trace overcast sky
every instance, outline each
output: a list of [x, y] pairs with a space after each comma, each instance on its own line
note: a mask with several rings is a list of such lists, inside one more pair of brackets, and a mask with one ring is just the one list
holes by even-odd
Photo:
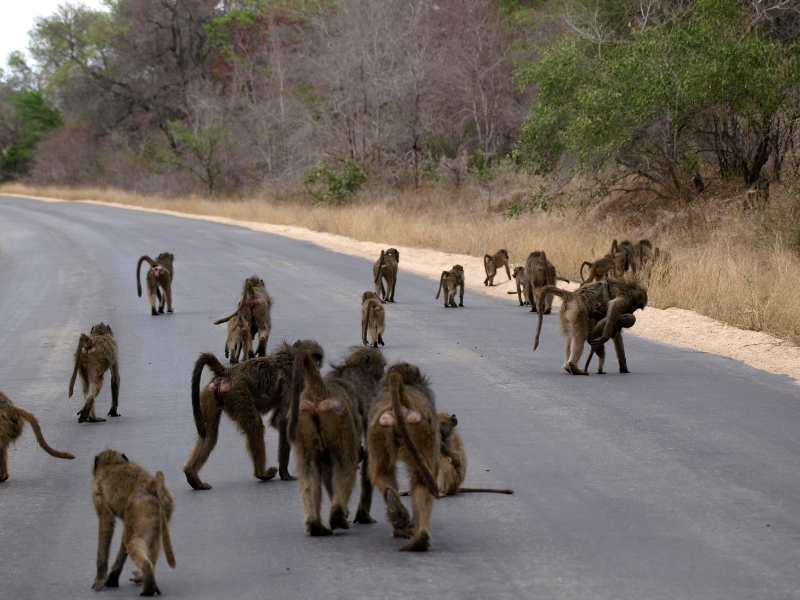
[[[0, 67], [5, 68], [8, 55], [15, 50], [26, 50], [28, 43], [28, 32], [33, 28], [35, 16], [50, 16], [64, 0], [0, 0], [0, 52]], [[72, 4], [83, 4], [91, 8], [102, 8], [102, 0], [76, 0], [68, 3]]]

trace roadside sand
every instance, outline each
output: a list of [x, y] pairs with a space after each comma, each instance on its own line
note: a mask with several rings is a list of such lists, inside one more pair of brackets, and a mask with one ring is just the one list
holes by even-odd
[[[649, 307], [636, 313], [637, 321], [630, 334], [686, 348], [726, 356], [767, 372], [786, 375], [800, 383], [800, 347], [766, 334], [736, 328], [687, 310], [675, 308], [663, 309]], [[496, 286], [488, 288], [483, 285], [485, 274], [482, 258], [400, 246], [394, 246], [401, 252], [400, 270], [411, 272], [438, 280], [443, 270], [448, 270], [455, 264], [461, 264], [465, 270], [466, 287], [471, 290], [503, 298], [510, 302], [518, 303], [517, 296], [506, 293], [516, 289], [513, 281], [506, 281], [506, 274], [498, 272], [495, 278]], [[311, 242], [335, 252], [376, 260], [381, 250], [392, 245], [357, 241], [340, 235], [317, 232], [299, 227], [242, 221], [219, 217], [192, 215], [175, 211], [143, 208], [104, 202], [85, 200], [90, 204], [105, 205], [241, 226], [254, 230]], [[34, 198], [42, 201], [65, 202], [61, 200], [47, 198]], [[576, 284], [559, 284], [571, 290]]]

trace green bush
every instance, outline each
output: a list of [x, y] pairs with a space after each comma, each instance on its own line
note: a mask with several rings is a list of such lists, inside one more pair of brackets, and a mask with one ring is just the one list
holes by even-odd
[[342, 172], [338, 172], [333, 169], [324, 161], [319, 162], [302, 178], [302, 183], [308, 193], [316, 202], [325, 204], [338, 205], [344, 204], [350, 196], [356, 193], [368, 178], [368, 174], [359, 167], [354, 161], [349, 160], [344, 163]]

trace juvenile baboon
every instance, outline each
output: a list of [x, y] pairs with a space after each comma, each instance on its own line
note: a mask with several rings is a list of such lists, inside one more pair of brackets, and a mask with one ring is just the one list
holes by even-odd
[[366, 291], [362, 295], [361, 321], [362, 339], [363, 345], [369, 345], [367, 339], [367, 331], [369, 330], [373, 348], [385, 345], [382, 336], [385, 331], [385, 311], [375, 293], [370, 291]]
[[[146, 276], [149, 300], [151, 307], [151, 315], [155, 316], [164, 313], [164, 305], [166, 301], [167, 312], [172, 313], [171, 283], [174, 276], [173, 266], [174, 256], [170, 253], [162, 253], [154, 260], [146, 255], [140, 257], [137, 266], [137, 287], [138, 297], [142, 296], [142, 290], [140, 278], [140, 270], [142, 263], [146, 261], [150, 266]], [[160, 304], [156, 311], [156, 299]]]
[[[624, 274], [625, 266], [625, 256], [621, 252], [613, 256], [609, 254], [593, 262], [585, 261], [581, 264], [580, 273], [582, 284], [599, 281], [605, 277], [613, 276], [620, 279]], [[589, 265], [588, 277], [584, 278], [583, 270], [586, 265]]]
[[513, 269], [512, 275], [516, 285], [516, 291], [510, 291], [506, 294], [517, 294], [520, 306], [530, 305], [530, 301], [528, 297], [525, 282], [525, 266], [518, 266]]
[[[335, 366], [332, 372], [322, 378], [310, 355], [299, 352], [295, 358], [292, 389], [292, 399], [287, 429], [288, 438], [294, 448], [298, 472], [299, 490], [304, 508], [306, 533], [316, 537], [330, 535], [335, 528], [350, 528], [348, 503], [355, 483], [366, 411], [371, 396], [384, 371], [385, 360], [379, 351], [372, 349], [357, 349], [350, 354], [342, 365]], [[321, 514], [322, 489], [324, 485], [331, 500], [329, 528], [322, 523]]]
[[[263, 280], [255, 275], [245, 280], [242, 293], [237, 304], [237, 310], [229, 316], [214, 322], [216, 324], [228, 322], [236, 317], [238, 312], [242, 313], [244, 320], [250, 324], [250, 338], [248, 339], [244, 355], [245, 360], [257, 356], [262, 357], [266, 356], [266, 351], [269, 335], [271, 331], [271, 309], [274, 301], [267, 291]], [[252, 338], [258, 333], [259, 341], [255, 354], [252, 349]]]
[[232, 365], [238, 363], [240, 354], [242, 354], [243, 360], [247, 360], [252, 353], [252, 337], [250, 324], [245, 318], [242, 311], [238, 310], [235, 317], [228, 320], [228, 331], [225, 346], [225, 357], [229, 359]]
[[50, 455], [58, 458], [69, 459], [75, 459], [73, 454], [57, 451], [48, 445], [43, 436], [38, 420], [32, 413], [13, 404], [9, 398], [2, 392], [0, 392], [0, 482], [4, 482], [9, 478], [8, 459], [8, 446], [22, 435], [26, 420], [31, 425], [39, 445]]
[[[438, 299], [442, 291], [444, 291], [444, 307], [463, 307], [463, 300], [465, 284], [464, 270], [461, 265], [455, 264], [450, 271], [443, 271], [440, 277], [440, 283], [435, 298]], [[456, 292], [459, 292], [459, 302], [456, 306], [455, 299]]]
[[69, 385], [69, 397], [72, 398], [76, 377], [80, 374], [84, 400], [84, 407], [78, 412], [79, 422], [101, 422], [106, 420], [96, 416], [94, 406], [95, 399], [101, 390], [105, 371], [111, 369], [111, 387], [112, 405], [108, 415], [114, 417], [121, 416], [117, 411], [120, 380], [117, 345], [110, 327], [101, 322], [92, 327], [89, 336], [81, 334], [74, 358], [74, 369]]
[[635, 260], [637, 270], [641, 269], [651, 261], [653, 253], [653, 247], [651, 241], [643, 238], [638, 243], [634, 245], [634, 262]]
[[[385, 251], [382, 250], [380, 257], [373, 266], [373, 274], [375, 289], [375, 294], [380, 298], [382, 302], [394, 302], [394, 297], [398, 271], [399, 259], [399, 252], [394, 248], [390, 248]], [[384, 289], [384, 279], [387, 283]]]
[[[623, 328], [630, 328], [635, 324], [636, 318], [633, 314], [625, 313], [619, 319], [613, 329], [612, 335], [618, 360], [620, 373], [629, 373], [627, 365], [621, 333]], [[604, 346], [600, 346], [596, 350], [590, 346], [590, 352], [583, 370], [588, 371], [588, 367], [595, 352], [598, 357], [598, 361], [597, 374], [605, 374], [604, 370], [605, 352]], [[608, 318], [604, 318], [597, 322], [593, 319], [589, 319], [589, 335], [588, 340], [591, 341], [600, 337], [604, 330]]]
[[496, 254], [492, 255], [486, 254], [484, 257], [484, 263], [486, 274], [484, 285], [489, 286], [494, 286], [493, 281], [496, 274], [499, 269], [504, 266], [508, 276], [508, 279], [511, 280], [511, 275], [508, 262], [508, 252], [504, 249], [500, 249]]
[[609, 255], [619, 266], [620, 262], [620, 258], [624, 259], [623, 272], [631, 271], [634, 278], [636, 277], [637, 264], [636, 263], [636, 250], [633, 244], [628, 240], [624, 240], [618, 244], [616, 238], [612, 242], [612, 246]]
[[[614, 336], [614, 329], [624, 313], [632, 313], [637, 309], [644, 309], [647, 303], [647, 292], [645, 288], [636, 284], [614, 279], [608, 279], [601, 282], [587, 284], [571, 292], [552, 286], [547, 286], [542, 293], [552, 293], [561, 297], [563, 302], [560, 313], [560, 329], [565, 338], [565, 362], [563, 367], [566, 371], [575, 375], [588, 375], [587, 371], [578, 366], [584, 343], [589, 337], [590, 318], [596, 320], [606, 318], [602, 334], [590, 342], [595, 351], [613, 336], [619, 359], [622, 352], [621, 364], [625, 361], [621, 338], [621, 330]], [[540, 310], [533, 351], [538, 347], [542, 318]], [[539, 306], [543, 308], [543, 300], [540, 296]]]
[[[383, 496], [387, 506], [387, 517], [393, 528], [393, 537], [414, 538], [400, 549], [407, 551], [426, 551], [431, 545], [430, 526], [433, 503], [440, 493], [436, 481], [439, 467], [441, 439], [433, 394], [426, 379], [420, 373], [418, 368], [407, 363], [397, 363], [390, 368], [379, 384], [370, 408], [367, 435], [369, 478]], [[405, 462], [410, 480], [413, 515], [411, 519], [399, 496], [395, 465], [399, 459]]]
[[[558, 277], [554, 265], [548, 260], [544, 251], [534, 251], [529, 256], [526, 262], [525, 269], [525, 293], [531, 304], [531, 312], [537, 311], [538, 300], [541, 293], [541, 289], [546, 286], [555, 286], [558, 279], [569, 283], [568, 279], [562, 277]], [[553, 300], [552, 295], [548, 295], [545, 299], [545, 314], [550, 314]]]
[[[294, 480], [288, 470], [290, 446], [285, 432], [291, 396], [291, 382], [294, 359], [297, 352], [304, 351], [312, 356], [319, 367], [322, 363], [324, 352], [317, 342], [310, 340], [298, 341], [290, 347], [285, 341], [278, 350], [267, 357], [253, 359], [228, 367], [223, 366], [212, 353], [201, 354], [195, 364], [192, 376], [192, 407], [198, 438], [184, 467], [184, 472], [191, 487], [197, 490], [211, 490], [210, 485], [200, 480], [199, 471], [208, 459], [217, 442], [221, 416], [223, 411], [234, 421], [247, 440], [246, 447], [254, 465], [254, 477], [266, 482], [279, 473], [282, 480]], [[271, 412], [270, 425], [279, 431], [278, 468], [266, 466], [265, 429], [261, 415]], [[205, 365], [213, 371], [214, 376], [201, 391], [200, 380]]]
[[[93, 469], [94, 481], [92, 491], [93, 502], [98, 519], [97, 575], [92, 587], [96, 592], [105, 587], [118, 587], [120, 575], [128, 554], [136, 566], [132, 581], [142, 584], [139, 595], [150, 596], [161, 593], [155, 578], [155, 568], [162, 546], [169, 566], [174, 569], [176, 564], [169, 531], [169, 523], [174, 507], [174, 498], [164, 485], [164, 474], [159, 470], [154, 477], [139, 465], [129, 462], [125, 455], [111, 449], [106, 449], [96, 456]], [[108, 574], [108, 558], [115, 525], [115, 518], [123, 519], [124, 527], [121, 547]]]

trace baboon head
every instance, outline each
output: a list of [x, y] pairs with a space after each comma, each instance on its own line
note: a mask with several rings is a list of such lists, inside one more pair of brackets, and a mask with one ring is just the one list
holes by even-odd
[[93, 469], [93, 474], [95, 474], [98, 468], [104, 466], [116, 464], [122, 464], [129, 462], [127, 457], [123, 454], [113, 449], [105, 449], [95, 457]]
[[507, 251], [504, 249], [500, 249], [498, 253], [498, 254], [502, 254], [508, 261], [509, 256]]
[[639, 309], [643, 310], [647, 304], [648, 300], [647, 291], [643, 286], [636, 286], [632, 292], [631, 297], [632, 298], [631, 309]]
[[90, 334], [94, 336], [95, 335], [102, 335], [111, 334], [113, 337], [113, 333], [110, 326], [106, 325], [102, 322], [95, 325], [91, 328]]
[[173, 253], [165, 252], [158, 255], [157, 260], [165, 261], [169, 261], [170, 262], [174, 261], [174, 257]]
[[406, 362], [399, 362], [391, 366], [387, 372], [387, 376], [395, 373], [400, 374], [403, 384], [408, 385], [427, 384], [426, 378], [421, 373], [417, 367]]
[[392, 255], [397, 263], [399, 263], [399, 252], [396, 248], [391, 248], [386, 251], [387, 256], [388, 255]]
[[518, 266], [516, 267], [515, 267], [512, 273], [512, 278], [524, 277], [525, 270], [524, 266]]
[[298, 353], [303, 351], [309, 354], [312, 358], [318, 369], [322, 368], [322, 364], [324, 356], [324, 352], [321, 346], [316, 341], [310, 340], [297, 340], [292, 346], [292, 355], [296, 357]]
[[451, 415], [447, 413], [441, 412], [438, 414], [440, 431], [443, 443], [447, 439], [457, 425], [458, 421], [455, 414]]
[[365, 291], [362, 295], [362, 304], [366, 301], [370, 299], [374, 299], [379, 301], [379, 299], [377, 295], [372, 291]]
[[382, 354], [379, 350], [371, 348], [353, 347], [351, 353], [346, 357], [343, 365], [334, 366], [334, 370], [343, 366], [354, 367], [361, 367], [372, 375], [376, 381], [380, 380], [383, 375], [386, 361]]

